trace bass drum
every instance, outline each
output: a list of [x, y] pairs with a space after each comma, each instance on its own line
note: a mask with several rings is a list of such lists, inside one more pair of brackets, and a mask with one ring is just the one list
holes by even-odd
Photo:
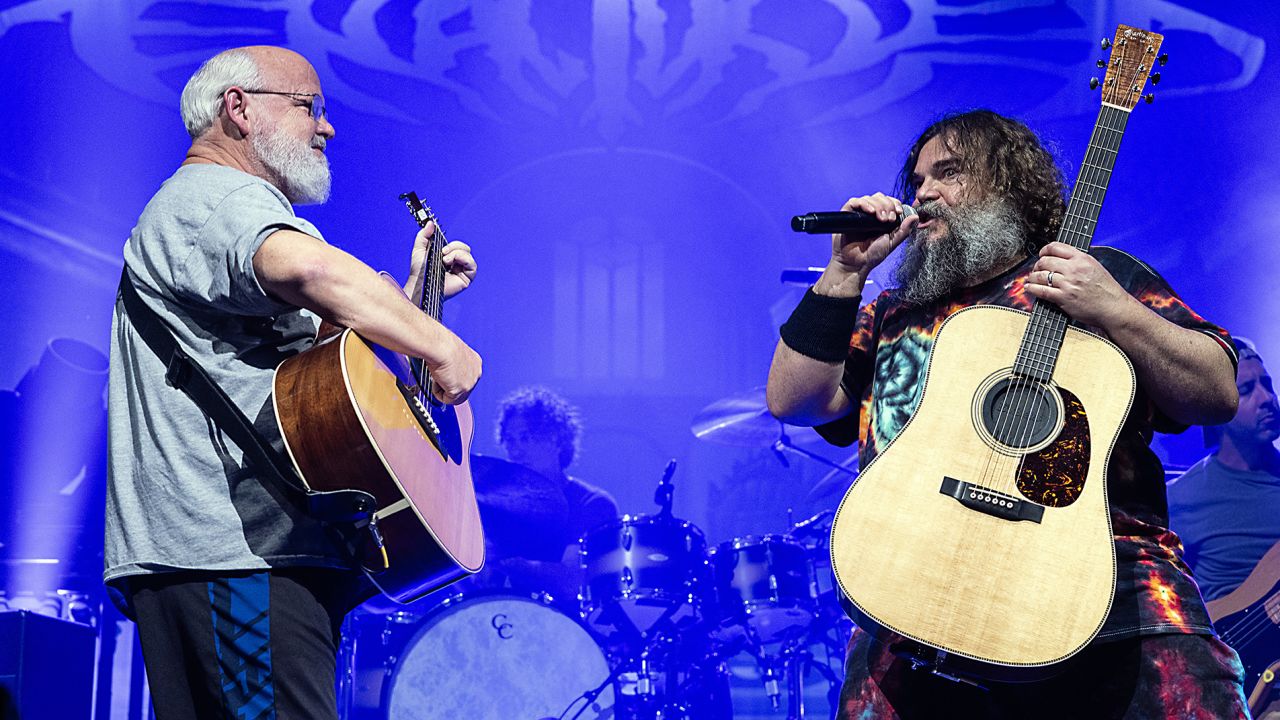
[[[381, 694], [380, 713], [360, 716], [392, 720], [519, 719], [539, 720], [573, 716], [585, 702], [584, 696], [599, 687], [611, 674], [603, 651], [577, 621], [553, 608], [544, 596], [492, 594], [457, 595], [426, 615], [409, 641], [382, 661], [390, 669]], [[614, 718], [614, 692], [609, 685], [577, 717], [586, 720]], [[355, 666], [365, 664], [357, 648]]]

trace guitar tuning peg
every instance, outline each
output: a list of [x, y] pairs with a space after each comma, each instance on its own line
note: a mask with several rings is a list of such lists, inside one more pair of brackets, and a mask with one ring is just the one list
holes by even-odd
[[1101, 59], [1100, 59], [1096, 61], [1096, 67], [1101, 68], [1105, 68], [1107, 64], [1105, 60]]
[[1149, 93], [1142, 97], [1148, 105], [1149, 104], [1153, 103], [1155, 97], [1153, 93]]
[[1164, 53], [1159, 55], [1157, 59], [1159, 65], [1163, 67], [1167, 63], [1168, 59], [1168, 53]]
[[1111, 47], [1111, 41], [1106, 38], [1102, 38], [1100, 45], [1102, 50], [1106, 50]]
[[1091, 90], [1096, 90], [1099, 86], [1100, 82], [1097, 77], [1090, 78], [1089, 85]]
[[1160, 83], [1161, 75], [1158, 71], [1150, 76], [1150, 81], [1152, 85], [1156, 85]]

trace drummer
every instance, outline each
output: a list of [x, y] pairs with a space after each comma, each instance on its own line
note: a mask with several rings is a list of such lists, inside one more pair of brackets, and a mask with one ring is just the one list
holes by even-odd
[[529, 538], [529, 542], [504, 556], [500, 549], [490, 561], [504, 587], [523, 592], [546, 592], [559, 602], [575, 603], [583, 579], [578, 556], [578, 539], [589, 530], [617, 521], [619, 514], [618, 505], [612, 496], [602, 489], [566, 474], [578, 451], [582, 427], [578, 410], [561, 396], [546, 387], [528, 386], [516, 390], [500, 401], [495, 422], [495, 437], [511, 462], [521, 465], [551, 481], [552, 492], [563, 494], [566, 510], [564, 523], [548, 537]]

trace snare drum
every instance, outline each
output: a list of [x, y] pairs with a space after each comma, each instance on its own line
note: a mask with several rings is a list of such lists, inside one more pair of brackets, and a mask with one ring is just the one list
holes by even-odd
[[759, 537], [748, 536], [723, 543], [712, 551], [710, 560], [721, 627], [716, 634], [722, 639], [732, 638], [737, 630], [745, 630], [755, 643], [773, 643], [798, 638], [810, 628], [816, 614], [814, 576], [808, 550], [802, 544], [782, 535], [767, 535]]
[[[403, 629], [397, 624], [381, 631], [389, 641], [380, 642], [376, 636], [362, 647], [363, 635], [376, 628], [357, 629], [355, 665], [358, 679], [360, 667], [387, 668], [376, 708], [369, 708], [369, 692], [354, 694], [355, 707], [344, 717], [389, 720], [425, 720], [463, 718], [478, 720], [520, 718], [529, 720], [560, 717], [572, 705], [566, 717], [571, 717], [582, 707], [584, 694], [599, 687], [611, 674], [604, 653], [578, 621], [554, 609], [542, 596], [483, 593], [453, 597], [418, 621], [409, 639], [396, 642]], [[614, 717], [614, 691], [610, 685], [578, 717], [582, 720], [597, 720]], [[361, 657], [361, 653], [375, 653], [381, 647], [384, 657]]]
[[582, 615], [592, 629], [607, 639], [625, 638], [648, 633], [661, 624], [680, 629], [701, 621], [703, 609], [702, 596], [709, 581], [705, 555], [705, 542], [702, 532], [690, 523], [663, 516], [624, 516], [619, 522], [590, 532], [581, 539], [580, 555], [585, 581], [580, 597]]

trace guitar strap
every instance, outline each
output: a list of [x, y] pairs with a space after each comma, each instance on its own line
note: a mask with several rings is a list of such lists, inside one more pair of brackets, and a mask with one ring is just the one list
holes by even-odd
[[262, 473], [290, 493], [303, 495], [310, 515], [326, 523], [351, 525], [356, 529], [370, 528], [376, 543], [380, 544], [373, 513], [377, 502], [370, 493], [354, 489], [315, 491], [303, 486], [291, 463], [285, 460], [254, 427], [247, 417], [213, 381], [199, 364], [183, 351], [161, 317], [142, 300], [126, 268], [122, 272], [118, 293], [133, 326], [148, 347], [167, 367], [166, 380], [170, 385], [182, 391], [216, 423]]

